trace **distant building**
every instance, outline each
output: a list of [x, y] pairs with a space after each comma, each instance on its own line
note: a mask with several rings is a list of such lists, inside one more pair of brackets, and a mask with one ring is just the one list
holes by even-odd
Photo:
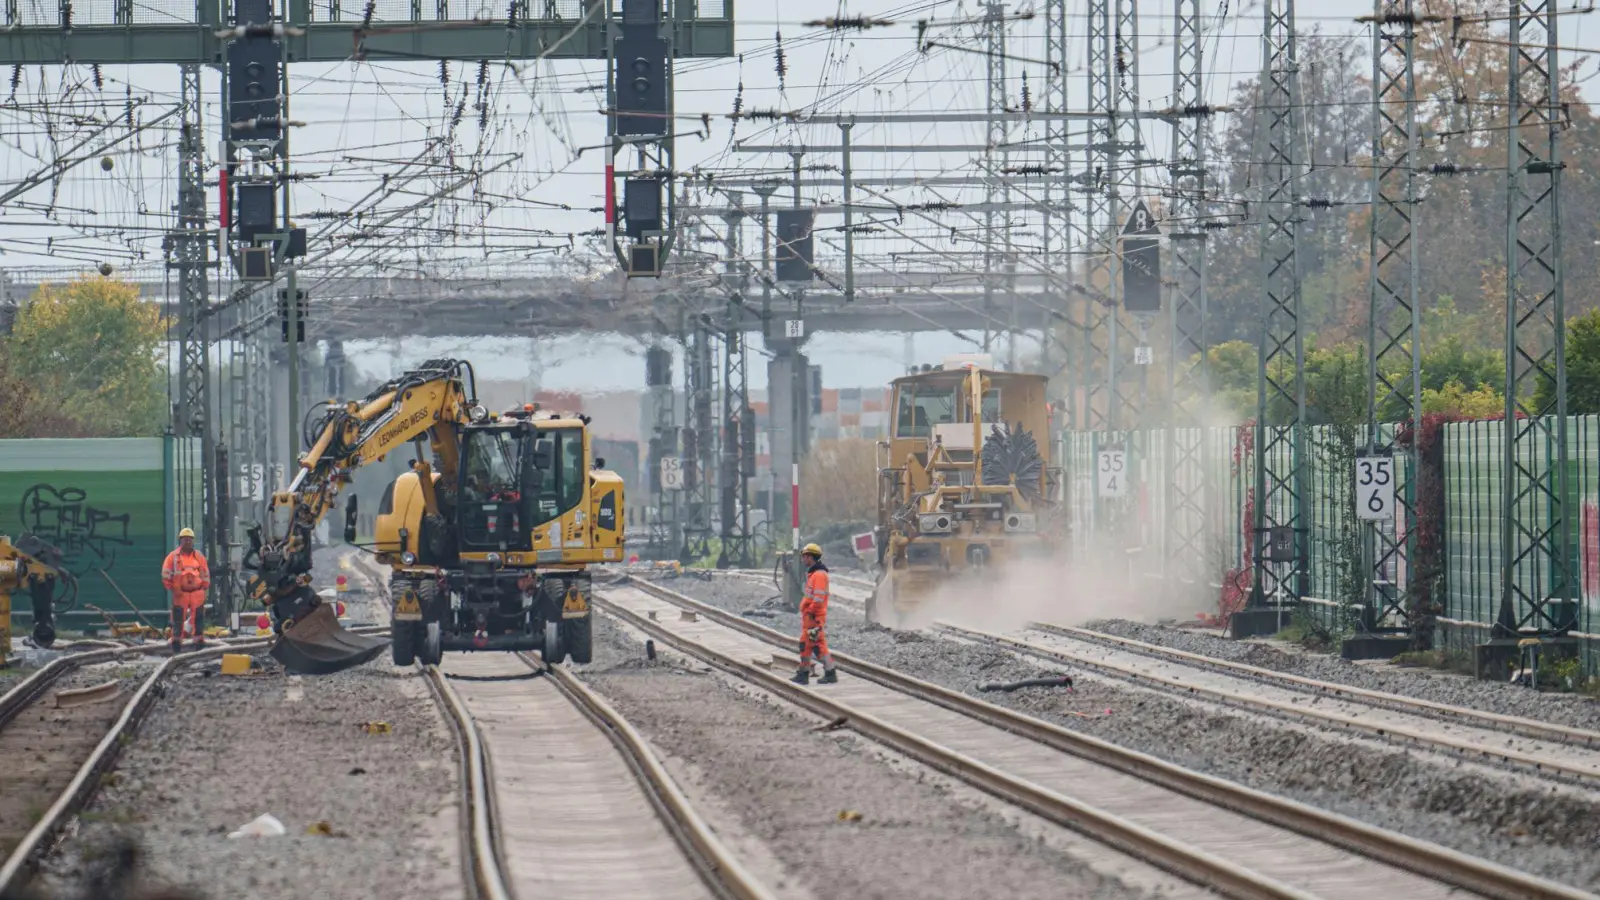
[[[525, 381], [483, 379], [477, 384], [480, 403], [497, 412], [532, 402], [549, 412], [580, 413], [590, 417], [594, 454], [606, 459], [607, 468], [619, 473], [626, 486], [627, 521], [631, 524], [644, 523], [644, 513], [651, 501], [648, 452], [649, 438], [654, 420], [647, 390], [589, 392], [533, 390]], [[887, 387], [823, 388], [820, 399], [820, 413], [812, 416], [812, 442], [847, 439], [882, 440], [888, 435], [891, 390]], [[772, 463], [766, 390], [750, 391], [750, 404], [757, 417], [756, 455], [756, 477], [751, 480], [752, 498], [758, 506], [765, 506], [765, 497], [771, 486], [770, 470]], [[680, 391], [675, 397], [680, 425], [683, 414], [683, 397]], [[720, 401], [714, 408], [720, 413]]]

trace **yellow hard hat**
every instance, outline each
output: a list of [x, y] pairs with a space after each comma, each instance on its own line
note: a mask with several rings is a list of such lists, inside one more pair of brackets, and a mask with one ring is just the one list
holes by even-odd
[[195, 533], [191, 528], [187, 527], [181, 529], [178, 535], [179, 538], [195, 538]]
[[802, 555], [811, 555], [821, 559], [823, 553], [822, 549], [817, 543], [809, 543], [802, 549]]

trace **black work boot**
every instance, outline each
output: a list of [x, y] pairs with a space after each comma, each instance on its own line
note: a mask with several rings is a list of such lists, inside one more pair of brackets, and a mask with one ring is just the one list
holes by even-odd
[[803, 686], [808, 685], [811, 673], [810, 668], [803, 668], [798, 670], [794, 677], [791, 680], [792, 682]]
[[836, 684], [838, 681], [836, 669], [825, 669], [824, 676], [819, 680], [819, 684]]

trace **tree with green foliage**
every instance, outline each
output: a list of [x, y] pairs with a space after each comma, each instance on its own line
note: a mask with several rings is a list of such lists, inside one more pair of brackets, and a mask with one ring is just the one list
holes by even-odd
[[[1565, 358], [1567, 383], [1567, 414], [1575, 415], [1600, 413], [1600, 307], [1568, 319], [1566, 326]], [[1549, 379], [1540, 379], [1535, 395], [1535, 408], [1553, 408], [1554, 382]]]
[[1504, 383], [1504, 354], [1500, 348], [1471, 346], [1462, 335], [1450, 335], [1441, 339], [1425, 343], [1421, 368], [1422, 387], [1425, 393], [1430, 389], [1439, 391], [1452, 382], [1470, 392], [1485, 387], [1496, 389]]
[[90, 436], [113, 437], [155, 436], [161, 434], [167, 421], [165, 376], [158, 352], [167, 335], [155, 305], [141, 301], [137, 286], [108, 278], [87, 276], [60, 287], [44, 285], [18, 315], [4, 346], [9, 375], [29, 387], [41, 403], [76, 420]]

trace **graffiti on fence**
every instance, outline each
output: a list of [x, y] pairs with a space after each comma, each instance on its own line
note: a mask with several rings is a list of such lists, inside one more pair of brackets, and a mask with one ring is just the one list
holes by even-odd
[[133, 541], [129, 533], [131, 514], [116, 515], [87, 503], [87, 494], [82, 488], [36, 484], [24, 492], [19, 509], [22, 530], [36, 535], [62, 551], [64, 568], [81, 577], [96, 568], [109, 569], [114, 566], [117, 548], [132, 546]]

